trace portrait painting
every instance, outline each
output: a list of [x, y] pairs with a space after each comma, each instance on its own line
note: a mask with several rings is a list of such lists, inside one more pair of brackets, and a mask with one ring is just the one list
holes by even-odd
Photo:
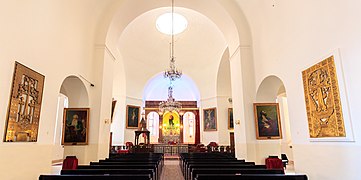
[[39, 124], [42, 99], [44, 84], [45, 77], [37, 72], [23, 65], [16, 61], [14, 70], [13, 77], [10, 94], [10, 99], [7, 113], [5, 131], [4, 142], [37, 142]]
[[[344, 114], [343, 109], [341, 105], [342, 100], [340, 96], [345, 93], [340, 92], [339, 84], [338, 82], [335, 62], [334, 59], [334, 55], [327, 58], [303, 71], [302, 73], [306, 108], [308, 120], [310, 138], [337, 138], [346, 137], [346, 131], [344, 119]], [[348, 102], [344, 100], [343, 102]]]
[[137, 106], [127, 105], [126, 112], [126, 128], [130, 128], [128, 129], [134, 128], [138, 128], [139, 121], [140, 117], [140, 106]]
[[204, 109], [203, 112], [203, 117], [204, 131], [216, 131], [217, 129], [217, 123], [216, 108], [210, 108], [208, 109]]
[[63, 123], [63, 128], [62, 145], [86, 145], [88, 144], [89, 124], [89, 108], [65, 108], [63, 118], [64, 118]]
[[257, 139], [281, 139], [282, 137], [280, 118], [279, 109], [279, 104], [277, 103], [254, 103], [254, 112], [256, 128], [256, 135]]
[[228, 129], [230, 130], [234, 129], [233, 113], [233, 108], [228, 108]]

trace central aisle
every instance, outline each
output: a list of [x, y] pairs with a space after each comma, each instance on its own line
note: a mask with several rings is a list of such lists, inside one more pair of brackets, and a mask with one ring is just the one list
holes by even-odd
[[181, 170], [181, 169], [179, 165], [179, 160], [169, 160], [165, 159], [164, 161], [164, 165], [162, 173], [160, 180], [184, 180]]

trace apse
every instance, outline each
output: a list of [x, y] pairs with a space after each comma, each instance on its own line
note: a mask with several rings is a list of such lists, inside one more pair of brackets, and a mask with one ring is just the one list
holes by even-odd
[[[198, 89], [196, 85], [190, 77], [183, 73], [182, 77], [174, 81], [172, 81], [173, 89], [173, 96], [176, 100], [177, 101], [195, 101], [199, 102], [200, 98], [200, 94]], [[170, 83], [169, 79], [164, 78], [163, 73], [158, 73], [146, 83], [143, 94], [143, 101], [160, 100], [165, 100], [169, 97], [167, 97], [168, 93], [168, 88], [170, 84]]]

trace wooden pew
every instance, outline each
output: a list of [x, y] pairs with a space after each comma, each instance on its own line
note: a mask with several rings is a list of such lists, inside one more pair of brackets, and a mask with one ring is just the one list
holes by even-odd
[[284, 174], [284, 171], [282, 170], [260, 169], [262, 168], [257, 169], [253, 169], [231, 168], [193, 168], [191, 173], [190, 174], [191, 180], [194, 180], [198, 173], [199, 174]]
[[307, 176], [305, 175], [295, 175], [275, 174], [198, 174], [195, 179], [196, 180], [210, 180], [208, 179], [217, 180], [263, 180], [308, 180]]
[[159, 172], [157, 166], [149, 164], [139, 165], [134, 165], [124, 164], [122, 165], [80, 165], [79, 164], [78, 169], [153, 169], [156, 173], [155, 172], [155, 177], [154, 179], [158, 180], [161, 174], [161, 172]]
[[77, 169], [75, 170], [61, 170], [61, 175], [92, 175], [114, 175], [119, 174], [117, 175], [132, 174], [143, 174], [150, 175], [150, 177], [152, 180], [156, 180], [156, 172], [152, 169]]
[[189, 164], [189, 165], [186, 170], [184, 176], [185, 177], [188, 179], [190, 179], [190, 173], [192, 172], [193, 168], [219, 168], [219, 169], [223, 168], [227, 168], [252, 169], [265, 169], [267, 168], [263, 165], [254, 165], [254, 163], [249, 164], [239, 163], [232, 163], [234, 164], [228, 163], [220, 163], [214, 164], [215, 163], [211, 164]]
[[153, 179], [149, 176], [151, 175], [141, 174], [126, 174], [122, 175], [41, 175], [39, 176], [39, 180], [120, 180], [118, 179], [125, 180], [151, 180]]

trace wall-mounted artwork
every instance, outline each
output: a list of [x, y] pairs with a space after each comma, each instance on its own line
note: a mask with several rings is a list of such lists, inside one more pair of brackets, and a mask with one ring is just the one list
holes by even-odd
[[89, 117], [89, 108], [65, 108], [64, 110], [63, 131], [62, 144], [65, 145], [87, 145], [88, 143]]
[[342, 109], [339, 89], [335, 63], [334, 60], [334, 56], [331, 56], [318, 63], [307, 69], [302, 72], [303, 81], [305, 98], [308, 121], [310, 138], [340, 137], [345, 137], [346, 133], [345, 129]]
[[140, 115], [140, 107], [138, 106], [127, 105], [126, 112], [126, 128], [138, 128], [139, 121]]
[[217, 129], [217, 123], [216, 108], [211, 108], [207, 109], [204, 109], [203, 112], [203, 116], [204, 122], [203, 120], [204, 127], [204, 131], [216, 131]]
[[234, 129], [233, 113], [233, 108], [228, 108], [228, 129], [230, 130]]
[[278, 103], [254, 103], [254, 112], [256, 128], [256, 135], [257, 139], [281, 139], [282, 137], [280, 118], [279, 111], [279, 107]]
[[15, 65], [9, 104], [6, 122], [4, 142], [36, 142], [37, 140], [41, 106], [42, 100], [44, 81], [45, 77], [37, 72], [15, 61]]

